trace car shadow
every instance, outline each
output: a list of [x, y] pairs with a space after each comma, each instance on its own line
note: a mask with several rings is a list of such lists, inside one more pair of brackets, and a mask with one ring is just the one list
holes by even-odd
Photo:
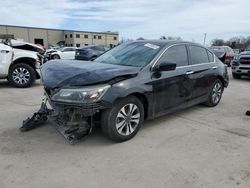
[[175, 113], [167, 115], [157, 118], [153, 120], [146, 120], [141, 128], [138, 135], [137, 134], [135, 138], [129, 141], [121, 143], [117, 143], [110, 140], [104, 135], [102, 131], [100, 126], [95, 126], [91, 134], [84, 138], [74, 145], [70, 145], [59, 132], [57, 132], [55, 128], [49, 124], [44, 125], [33, 130], [26, 132], [20, 132], [18, 127], [5, 129], [0, 130], [0, 152], [4, 154], [26, 154], [32, 152], [39, 153], [50, 152], [59, 152], [66, 149], [72, 151], [76, 149], [91, 148], [89, 147], [98, 148], [103, 148], [111, 146], [114, 147], [120, 147], [120, 144], [125, 145], [129, 144], [131, 142], [137, 142], [136, 137], [140, 137], [140, 132], [151, 131], [151, 129], [158, 129], [162, 126], [169, 126], [171, 121], [175, 118], [180, 114], [192, 113], [202, 108], [200, 105], [194, 107], [182, 110], [177, 112], [177, 116]]
[[243, 77], [242, 75], [241, 80], [247, 81], [250, 81], [250, 77], [244, 76]]
[[[20, 88], [18, 88], [14, 87], [6, 80], [0, 80], [0, 88], [7, 88], [20, 89]], [[35, 83], [30, 87], [37, 87], [41, 86], [40, 81], [41, 80], [36, 80]], [[21, 88], [22, 89], [29, 89], [27, 88]]]
[[11, 88], [11, 86], [7, 80], [0, 80], [0, 88], [3, 87], [7, 88]]

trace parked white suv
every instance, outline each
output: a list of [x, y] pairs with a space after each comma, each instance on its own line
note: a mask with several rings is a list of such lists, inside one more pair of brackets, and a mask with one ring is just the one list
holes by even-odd
[[40, 78], [40, 73], [39, 69], [40, 65], [40, 60], [37, 54], [39, 49], [36, 45], [22, 42], [19, 42], [12, 40], [10, 44], [8, 44], [0, 43], [0, 79], [8, 79], [8, 80], [13, 86], [22, 88], [29, 87], [33, 84], [35, 80]]

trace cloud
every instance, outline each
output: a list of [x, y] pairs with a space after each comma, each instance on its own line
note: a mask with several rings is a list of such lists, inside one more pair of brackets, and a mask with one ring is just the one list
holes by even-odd
[[180, 36], [185, 39], [200, 42], [202, 41], [204, 33], [207, 33], [208, 40], [216, 37], [223, 38], [227, 38], [240, 35], [245, 35], [250, 33], [250, 15], [248, 9], [250, 6], [250, 0], [244, 0], [239, 1], [233, 0], [206, 0], [202, 1], [196, 0], [135, 0], [80, 0], [55, 0], [51, 1], [43, 0], [36, 1], [32, 0], [1, 0], [0, 14], [1, 20], [1, 24], [7, 24], [44, 27], [74, 29], [89, 30], [93, 29], [101, 31], [105, 29], [119, 31], [122, 37], [131, 38], [143, 37], [150, 38], [158, 38], [162, 35], [169, 36]]

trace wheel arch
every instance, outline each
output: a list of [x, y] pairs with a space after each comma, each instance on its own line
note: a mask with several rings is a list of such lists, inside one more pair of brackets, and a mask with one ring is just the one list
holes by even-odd
[[147, 97], [143, 94], [141, 93], [135, 92], [137, 93], [131, 93], [130, 96], [134, 96], [138, 98], [142, 103], [144, 108], [144, 119], [147, 119], [148, 115], [148, 105], [149, 105]]
[[10, 71], [10, 69], [13, 65], [21, 63], [26, 64], [32, 67], [34, 70], [36, 74], [36, 79], [40, 79], [40, 75], [39, 74], [36, 70], [36, 66], [37, 60], [33, 58], [27, 57], [23, 57], [21, 58], [15, 59], [9, 68]]
[[57, 56], [60, 58], [58, 59], [62, 59], [60, 55], [58, 55], [60, 54], [56, 52], [54, 53], [53, 53], [49, 56], [53, 59], [52, 57]]
[[223, 87], [227, 87], [227, 85], [224, 80], [222, 76], [218, 76], [217, 78], [222, 82], [223, 86]]
[[114, 104], [121, 100], [122, 99], [126, 98], [130, 96], [136, 97], [138, 99], [142, 102], [144, 109], [144, 119], [147, 119], [148, 117], [148, 111], [149, 103], [147, 98], [145, 94], [137, 92], [132, 92], [134, 93], [131, 93], [125, 96], [117, 98], [114, 102]]

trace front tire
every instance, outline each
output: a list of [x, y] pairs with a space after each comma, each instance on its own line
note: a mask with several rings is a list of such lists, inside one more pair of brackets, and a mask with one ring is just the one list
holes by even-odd
[[210, 107], [214, 107], [214, 106], [218, 105], [219, 101], [220, 102], [224, 89], [224, 87], [221, 81], [222, 80], [217, 79], [214, 83], [210, 92], [209, 95], [207, 102], [204, 104]]
[[34, 69], [29, 65], [23, 63], [19, 63], [12, 66], [11, 67], [9, 71], [8, 79], [11, 84], [16, 87], [21, 88], [26, 88], [31, 86], [34, 82], [36, 78], [36, 74]]
[[136, 135], [140, 128], [143, 122], [144, 118], [144, 108], [142, 102], [137, 98], [133, 96], [132, 96], [125, 98], [116, 103], [112, 109], [108, 109], [102, 112], [101, 125], [104, 134], [112, 140], [117, 142], [121, 142], [126, 141], [132, 138]]
[[52, 58], [53, 60], [60, 59], [60, 56], [56, 54], [52, 56]]

